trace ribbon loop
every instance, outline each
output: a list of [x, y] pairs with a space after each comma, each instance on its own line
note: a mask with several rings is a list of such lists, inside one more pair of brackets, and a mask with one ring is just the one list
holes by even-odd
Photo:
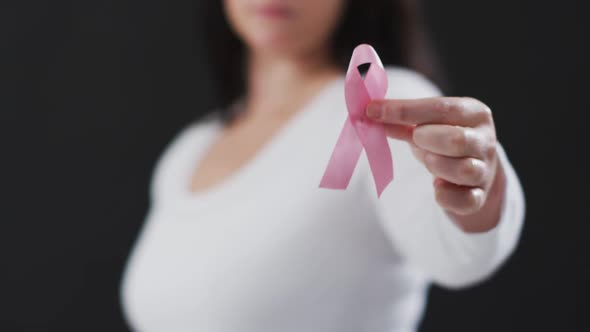
[[[391, 153], [383, 125], [366, 118], [365, 110], [369, 102], [374, 99], [383, 99], [386, 95], [388, 84], [387, 74], [376, 52], [370, 45], [362, 44], [354, 49], [345, 79], [345, 98], [348, 112], [348, 116], [337, 142], [320, 183], [320, 187], [334, 189], [346, 189], [363, 149], [365, 150], [379, 197], [383, 191], [393, 179], [393, 165]], [[364, 80], [358, 70], [358, 66], [366, 63], [370, 64]]]

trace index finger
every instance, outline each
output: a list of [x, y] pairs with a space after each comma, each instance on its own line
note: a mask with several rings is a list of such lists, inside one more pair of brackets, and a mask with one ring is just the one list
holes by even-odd
[[369, 118], [385, 123], [411, 125], [434, 124], [442, 124], [466, 126], [474, 126], [485, 121], [490, 114], [489, 110], [486, 105], [472, 98], [450, 97], [437, 97], [435, 98], [411, 99], [392, 99], [374, 100], [368, 106], [366, 111]]

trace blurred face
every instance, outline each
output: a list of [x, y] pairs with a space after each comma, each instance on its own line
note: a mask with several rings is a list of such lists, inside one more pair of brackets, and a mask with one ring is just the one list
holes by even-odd
[[325, 46], [337, 24], [343, 10], [345, 0], [223, 0], [227, 19], [238, 36], [251, 51], [257, 52], [276, 53], [284, 55], [296, 55], [317, 50]]

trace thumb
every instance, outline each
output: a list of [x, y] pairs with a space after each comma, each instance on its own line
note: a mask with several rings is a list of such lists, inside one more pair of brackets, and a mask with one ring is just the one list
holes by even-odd
[[394, 124], [385, 124], [384, 126], [385, 132], [387, 136], [392, 138], [405, 141], [413, 145], [413, 133], [415, 126], [408, 125]]
[[415, 144], [413, 140], [413, 133], [416, 126], [412, 126], [395, 124], [385, 124], [384, 127], [386, 135], [389, 137], [407, 142], [410, 146], [415, 157], [424, 165], [424, 158], [426, 151], [422, 149]]

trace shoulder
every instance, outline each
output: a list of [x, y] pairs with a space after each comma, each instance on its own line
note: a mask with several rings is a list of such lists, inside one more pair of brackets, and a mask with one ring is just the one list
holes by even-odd
[[176, 183], [179, 179], [178, 175], [184, 172], [187, 164], [194, 157], [194, 153], [202, 149], [207, 137], [212, 134], [219, 124], [219, 119], [213, 116], [209, 116], [201, 119], [192, 121], [186, 124], [175, 133], [163, 147], [152, 169], [152, 173], [150, 183], [150, 198], [154, 200], [162, 195], [165, 195], [171, 191], [175, 191], [180, 184]]
[[422, 74], [414, 70], [405, 67], [393, 66], [387, 66], [386, 70], [389, 82], [389, 86], [387, 96], [389, 98], [405, 99], [434, 97], [442, 94], [439, 88], [431, 81]]
[[208, 116], [201, 119], [191, 121], [180, 128], [172, 137], [165, 146], [159, 158], [159, 162], [169, 159], [173, 159], [186, 150], [195, 147], [204, 136], [216, 127], [219, 123], [219, 119], [213, 116]]

